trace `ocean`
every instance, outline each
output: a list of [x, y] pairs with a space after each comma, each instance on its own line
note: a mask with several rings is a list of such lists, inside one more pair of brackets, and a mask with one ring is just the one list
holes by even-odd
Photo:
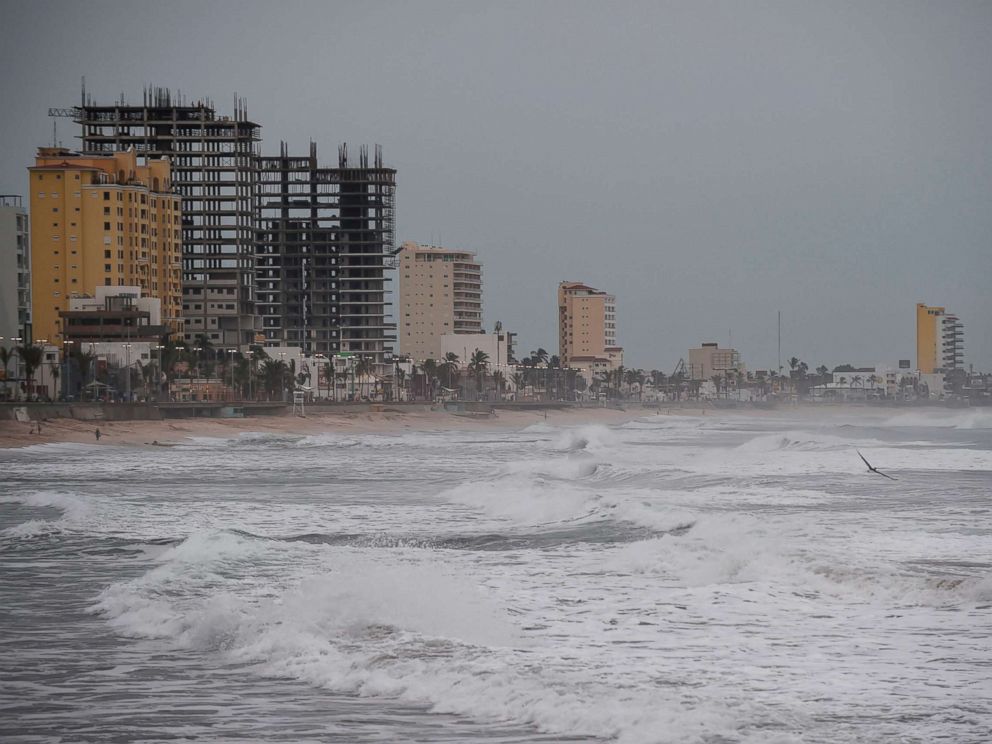
[[[194, 438], [174, 447], [55, 444], [0, 451], [0, 739], [6, 742], [253, 741], [314, 742], [954, 742], [992, 741], [992, 411], [854, 410], [819, 418], [806, 413], [651, 415], [617, 426], [578, 426], [398, 434], [243, 435], [230, 439]], [[866, 472], [859, 451], [895, 481]]]

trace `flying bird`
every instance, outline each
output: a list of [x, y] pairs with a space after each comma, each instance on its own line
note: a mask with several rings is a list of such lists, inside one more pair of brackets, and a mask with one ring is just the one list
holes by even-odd
[[898, 480], [893, 477], [882, 472], [873, 466], [867, 460], [858, 450], [859, 457], [860, 457], [866, 465], [869, 471], [877, 474], [889, 479], [894, 480]]

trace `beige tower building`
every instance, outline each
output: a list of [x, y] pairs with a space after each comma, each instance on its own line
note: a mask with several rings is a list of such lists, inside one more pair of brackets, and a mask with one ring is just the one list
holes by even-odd
[[477, 334], [482, 332], [482, 268], [474, 253], [405, 242], [399, 252], [399, 296], [398, 319], [400, 352], [414, 360], [439, 359], [443, 356], [441, 338], [444, 334]]
[[57, 344], [64, 340], [60, 312], [68, 311], [70, 297], [93, 296], [98, 286], [138, 286], [144, 295], [160, 299], [163, 323], [177, 334], [181, 332], [180, 239], [181, 220], [180, 197], [172, 188], [170, 161], [158, 158], [140, 166], [134, 150], [102, 156], [83, 156], [63, 148], [40, 147], [35, 165], [30, 167], [31, 287], [34, 337]]
[[622, 364], [622, 348], [616, 344], [616, 318], [615, 297], [580, 282], [560, 282], [558, 289], [559, 327], [559, 354], [562, 365], [592, 369], [597, 371], [613, 369]]

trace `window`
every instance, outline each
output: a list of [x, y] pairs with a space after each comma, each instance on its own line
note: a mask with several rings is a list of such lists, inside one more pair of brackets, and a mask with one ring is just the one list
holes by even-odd
[[111, 223], [106, 221], [104, 223], [104, 230], [110, 230], [111, 228]]
[[110, 200], [110, 192], [108, 191], [104, 191], [103, 194], [103, 198], [106, 202]]
[[105, 272], [111, 272], [112, 269], [111, 264], [105, 264], [104, 269]]

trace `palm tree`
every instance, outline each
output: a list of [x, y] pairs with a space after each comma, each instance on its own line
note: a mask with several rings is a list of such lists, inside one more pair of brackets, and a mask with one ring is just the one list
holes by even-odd
[[[698, 400], [702, 382], [701, 380], [688, 380], [688, 391], [689, 397], [693, 398]], [[681, 389], [681, 382], [676, 386]]]
[[523, 390], [526, 386], [526, 378], [524, 374], [520, 372], [514, 372], [511, 378], [514, 387], [514, 391], [517, 396], [521, 395]]
[[559, 400], [562, 397], [561, 392], [561, 381], [563, 368], [561, 358], [557, 355], [551, 355], [548, 360], [548, 366], [552, 379], [552, 385], [554, 392], [554, 397]]
[[141, 381], [144, 396], [147, 400], [149, 396], [149, 391], [155, 376], [155, 371], [154, 367], [151, 363], [143, 365], [139, 361], [137, 365], [140, 371]]
[[481, 400], [489, 358], [487, 353], [479, 349], [475, 349], [471, 356], [468, 366], [469, 371], [476, 377], [477, 399]]
[[216, 359], [217, 352], [208, 336], [204, 332], [196, 335], [195, 340], [195, 344], [200, 350], [204, 358], [209, 358]]
[[13, 359], [14, 349], [0, 346], [0, 363], [3, 367], [4, 377], [4, 386], [6, 392], [8, 377], [8, 369], [10, 361]]
[[[328, 397], [332, 397], [334, 384], [334, 372], [332, 363], [328, 361], [324, 363], [320, 370], [326, 383], [328, 386]], [[318, 397], [320, 397], [320, 388], [319, 384], [321, 375], [318, 373]]]
[[619, 365], [613, 372], [613, 380], [612, 384], [616, 394], [613, 396], [617, 398], [621, 397], [621, 389], [625, 375], [626, 369], [623, 365]]
[[650, 373], [652, 384], [655, 389], [656, 396], [661, 395], [666, 382], [666, 376], [661, 370], [653, 369]]
[[881, 381], [881, 378], [877, 376], [873, 373], [867, 379], [867, 380], [873, 392], [876, 384]]
[[34, 371], [41, 365], [43, 358], [43, 351], [42, 347], [31, 344], [25, 344], [17, 349], [18, 354], [25, 369], [25, 375], [28, 393], [32, 393]]
[[55, 393], [55, 398], [58, 399], [60, 397], [59, 392], [59, 387], [58, 383], [60, 374], [60, 370], [58, 362], [51, 362], [51, 374], [53, 382], [53, 386]]
[[235, 389], [240, 391], [239, 394], [241, 400], [246, 400], [250, 397], [247, 393], [252, 376], [253, 356], [250, 352], [247, 357], [238, 353], [234, 369], [234, 373]]
[[624, 374], [623, 382], [626, 386], [627, 396], [630, 397], [634, 385], [637, 384], [638, 378], [638, 370], [634, 369], [627, 369]]
[[426, 388], [425, 393], [427, 399], [433, 401], [435, 387], [439, 374], [439, 366], [437, 360], [430, 358], [425, 360], [421, 366], [425, 379], [425, 384]]
[[189, 349], [185, 342], [174, 342], [171, 338], [167, 338], [159, 350], [159, 356], [160, 374], [159, 378], [156, 382], [156, 387], [157, 393], [161, 393], [161, 375], [164, 375], [164, 382], [168, 392], [176, 363], [182, 360], [189, 355]]
[[[85, 351], [79, 349], [73, 352], [79, 369], [79, 386], [84, 393], [93, 369], [93, 364], [97, 358], [94, 353]], [[71, 395], [73, 391], [70, 389], [69, 394]]]
[[504, 396], [506, 381], [504, 373], [497, 369], [492, 376], [498, 400], [502, 401]]
[[453, 352], [449, 352], [445, 354], [443, 362], [439, 367], [439, 371], [444, 375], [446, 382], [446, 386], [449, 390], [453, 388], [453, 380], [457, 380], [458, 365], [460, 361], [458, 355]]
[[723, 375], [715, 374], [711, 378], [716, 390], [716, 397], [719, 398], [720, 397], [721, 387], [723, 386], [724, 380]]
[[337, 383], [340, 382], [342, 388], [347, 388], [347, 384], [349, 376], [349, 372], [347, 368], [344, 368], [334, 374], [335, 381], [335, 387], [334, 400], [337, 401]]
[[373, 364], [372, 360], [365, 356], [361, 356], [355, 366], [355, 374], [359, 380], [359, 393], [361, 397], [368, 397], [368, 379], [371, 375], [373, 371]]
[[288, 368], [284, 361], [279, 360], [267, 359], [263, 362], [261, 369], [262, 377], [268, 396], [277, 395], [281, 398], [283, 385]]

